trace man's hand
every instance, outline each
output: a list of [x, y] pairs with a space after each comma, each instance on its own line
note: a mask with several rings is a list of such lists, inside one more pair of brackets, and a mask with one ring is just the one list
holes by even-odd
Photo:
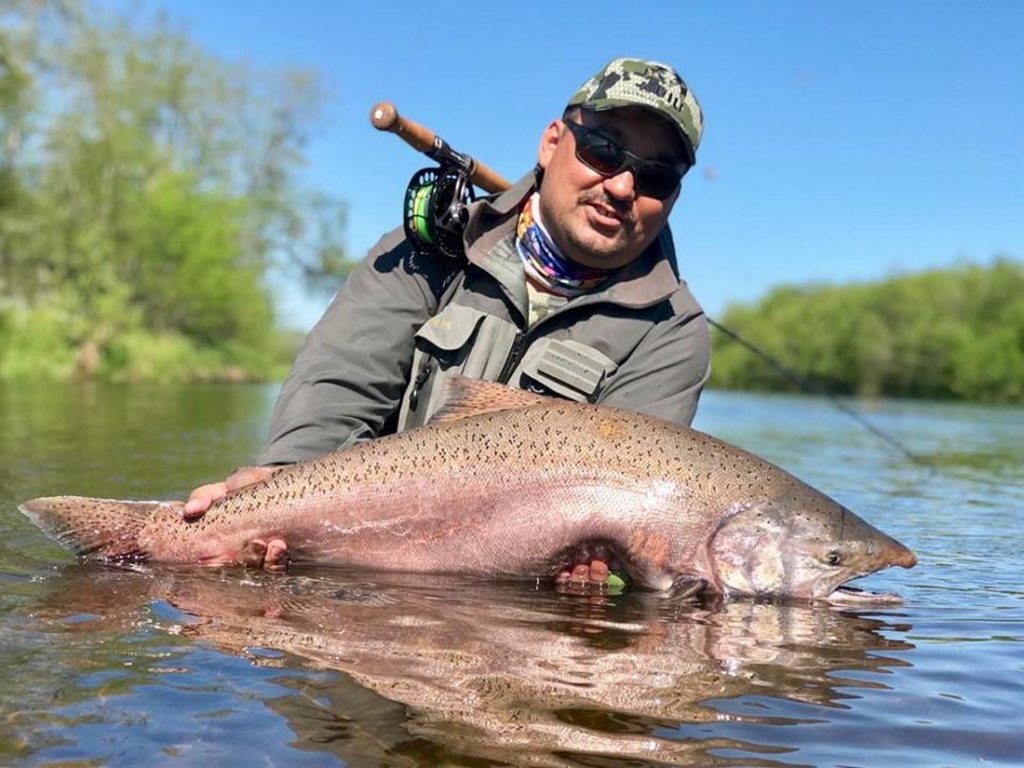
[[185, 519], [191, 521], [200, 518], [210, 507], [217, 500], [225, 496], [229, 493], [262, 481], [269, 477], [282, 467], [276, 466], [264, 467], [257, 466], [253, 467], [243, 467], [236, 470], [224, 481], [201, 486], [192, 491], [183, 509], [183, 515]]

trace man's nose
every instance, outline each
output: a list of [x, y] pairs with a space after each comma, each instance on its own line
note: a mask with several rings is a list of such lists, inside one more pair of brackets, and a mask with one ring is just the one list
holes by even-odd
[[604, 187], [607, 193], [613, 197], [620, 200], [632, 200], [635, 195], [635, 180], [631, 170], [627, 169], [619, 173], [604, 180]]

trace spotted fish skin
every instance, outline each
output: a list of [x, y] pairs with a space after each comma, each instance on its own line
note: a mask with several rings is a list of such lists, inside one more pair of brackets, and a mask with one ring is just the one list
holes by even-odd
[[431, 424], [281, 469], [266, 480], [226, 496], [197, 521], [184, 521], [180, 502], [131, 502], [64, 497], [31, 500], [20, 509], [82, 557], [189, 563], [231, 563], [251, 539], [284, 538], [293, 560], [400, 571], [467, 574], [502, 578], [542, 578], [558, 573], [568, 552], [586, 541], [606, 544], [622, 557], [634, 583], [665, 590], [681, 579], [698, 579], [713, 591], [729, 591], [720, 578], [714, 539], [725, 522], [754, 510], [785, 508], [793, 526], [816, 524], [826, 533], [840, 522], [883, 554], [873, 569], [908, 562], [910, 552], [835, 502], [776, 466], [701, 432], [626, 411], [549, 399], [487, 383], [456, 378], [446, 407]]

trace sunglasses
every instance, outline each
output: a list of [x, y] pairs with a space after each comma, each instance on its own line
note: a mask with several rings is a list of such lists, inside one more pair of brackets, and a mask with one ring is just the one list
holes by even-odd
[[630, 152], [617, 143], [584, 125], [567, 120], [562, 121], [575, 138], [575, 156], [580, 162], [604, 177], [611, 177], [628, 170], [632, 172], [638, 194], [664, 200], [670, 197], [677, 189], [685, 172], [690, 168], [686, 165], [675, 166], [660, 162], [643, 159]]

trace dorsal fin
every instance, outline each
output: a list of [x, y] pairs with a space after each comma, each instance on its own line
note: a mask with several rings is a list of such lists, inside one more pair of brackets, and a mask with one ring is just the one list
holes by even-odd
[[430, 424], [456, 421], [481, 414], [526, 408], [548, 402], [554, 399], [521, 390], [513, 389], [502, 384], [475, 379], [465, 376], [457, 375], [450, 378], [447, 382], [442, 403], [439, 409], [429, 420]]

